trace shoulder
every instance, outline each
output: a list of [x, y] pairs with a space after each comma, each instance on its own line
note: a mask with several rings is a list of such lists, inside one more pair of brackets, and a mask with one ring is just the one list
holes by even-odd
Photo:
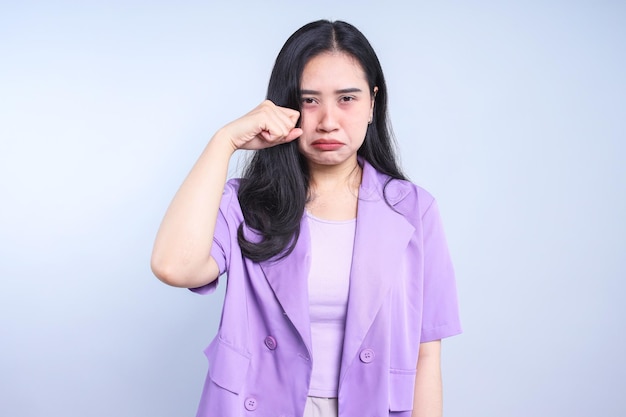
[[241, 178], [235, 178], [227, 181], [224, 187], [221, 200], [220, 210], [224, 212], [232, 211], [234, 209], [239, 212], [241, 211], [239, 203], [238, 194], [239, 189], [241, 182]]
[[232, 178], [227, 181], [224, 187], [224, 195], [231, 194], [229, 193], [233, 193], [236, 195], [240, 187], [242, 179], [240, 178]]

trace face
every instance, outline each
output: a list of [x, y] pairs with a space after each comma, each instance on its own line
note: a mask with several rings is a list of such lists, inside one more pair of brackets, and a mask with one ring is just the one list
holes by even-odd
[[301, 87], [302, 102], [301, 107], [301, 126], [303, 133], [298, 140], [299, 150], [311, 165], [337, 166], [342, 165], [353, 167], [356, 162], [357, 151], [362, 144], [373, 113], [374, 103], [364, 71], [358, 61], [348, 54], [337, 52], [329, 52], [314, 57], [306, 64], [302, 74]]

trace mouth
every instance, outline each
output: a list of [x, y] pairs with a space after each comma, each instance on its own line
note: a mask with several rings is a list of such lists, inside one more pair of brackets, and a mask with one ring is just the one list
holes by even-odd
[[316, 149], [323, 151], [331, 151], [336, 150], [340, 148], [345, 145], [341, 142], [336, 140], [330, 139], [319, 139], [312, 142], [311, 146], [315, 148]]

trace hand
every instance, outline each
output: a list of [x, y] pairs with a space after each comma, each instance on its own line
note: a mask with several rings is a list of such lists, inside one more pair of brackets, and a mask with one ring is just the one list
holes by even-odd
[[298, 111], [291, 109], [277, 106], [269, 100], [265, 100], [261, 104], [245, 115], [223, 127], [220, 132], [230, 141], [234, 150], [239, 149], [256, 150], [278, 145], [292, 141], [302, 135], [302, 129], [295, 127], [300, 115]]

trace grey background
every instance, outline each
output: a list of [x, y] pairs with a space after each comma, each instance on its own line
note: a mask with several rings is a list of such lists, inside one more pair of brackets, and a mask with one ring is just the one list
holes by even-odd
[[13, 417], [52, 416], [194, 416], [207, 368], [202, 351], [214, 334], [219, 318], [221, 296], [203, 297], [162, 284], [150, 274], [149, 259], [153, 238], [169, 201], [214, 130], [261, 102], [275, 55], [289, 34], [306, 22], [320, 18], [344, 19], [360, 27], [378, 52], [389, 83], [392, 119], [407, 173], [439, 199], [458, 277], [464, 334], [443, 342], [446, 416], [626, 416], [625, 231], [626, 5], [617, 1], [525, 1], [335, 2], [266, 2], [134, 1], [98, 2], [0, 2], [0, 415]]

